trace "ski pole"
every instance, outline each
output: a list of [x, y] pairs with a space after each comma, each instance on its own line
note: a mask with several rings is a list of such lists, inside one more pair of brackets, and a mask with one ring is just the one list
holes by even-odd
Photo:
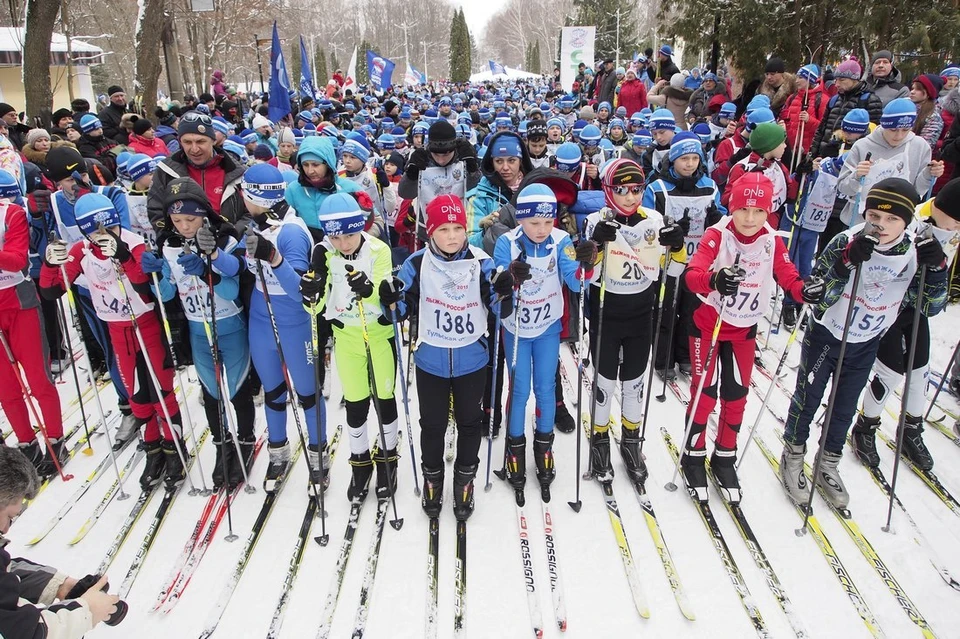
[[[703, 367], [695, 396], [693, 400], [687, 417], [682, 446], [687, 447], [695, 416], [704, 389], [706, 378], [710, 371], [715, 353], [723, 318], [723, 312], [726, 308], [724, 304], [726, 300], [726, 296], [720, 296], [720, 308], [716, 322], [712, 332], [710, 346]], [[677, 490], [676, 480], [679, 474], [682, 456], [678, 456], [672, 479], [664, 486], [668, 491], [672, 492]], [[739, 268], [740, 254], [738, 251], [733, 264], [734, 269]]]
[[[319, 342], [319, 312], [315, 301], [311, 306], [310, 313], [312, 354], [314, 362], [314, 377], [316, 390], [314, 407], [316, 419], [318, 426], [323, 423], [325, 411], [321, 411], [320, 397], [321, 381], [321, 372], [323, 364], [321, 360]], [[321, 521], [321, 535], [314, 540], [324, 548], [329, 542], [329, 535], [326, 531], [325, 490], [321, 485], [319, 501]], [[315, 274], [311, 267], [311, 275]], [[326, 481], [325, 475], [322, 481]]]
[[124, 489], [122, 479], [114, 452], [114, 444], [108, 428], [98, 386], [93, 374], [93, 368], [87, 347], [82, 337], [79, 314], [76, 308], [76, 303], [67, 276], [65, 265], [60, 265], [60, 272], [67, 298], [71, 317], [71, 321], [78, 336], [82, 352], [87, 361], [87, 376], [94, 392], [94, 396], [100, 422], [103, 426], [107, 439], [111, 461], [117, 480], [119, 493], [117, 497], [117, 501], [123, 501], [129, 498], [129, 494]]
[[35, 399], [27, 385], [17, 364], [4, 331], [0, 328], [0, 341], [7, 356], [10, 365], [19, 383], [24, 400], [37, 423], [40, 434], [44, 441], [45, 446], [57, 472], [63, 481], [68, 481], [73, 479], [73, 475], [66, 475], [49, 439], [46, 428], [33, 401]]
[[946, 379], [960, 352], [960, 342], [959, 340], [954, 350], [952, 355], [940, 378], [936, 391], [924, 416], [924, 420], [928, 421], [931, 413], [942, 390]]
[[[369, 336], [362, 298], [358, 295], [354, 297], [357, 304], [357, 311], [360, 319], [362, 334], [367, 362], [368, 374], [370, 380], [373, 405], [378, 422], [381, 446], [381, 453], [384, 464], [388, 463], [387, 455], [385, 430], [380, 408], [376, 380], [376, 373], [370, 345]], [[395, 490], [391, 473], [387, 472], [386, 476], [394, 517], [389, 524], [396, 530], [400, 530], [404, 520], [398, 517]], [[353, 273], [354, 269], [352, 265], [345, 263], [345, 268], [348, 274]]]
[[[408, 439], [414, 482], [414, 492], [416, 496], [420, 496], [421, 492], [416, 464], [416, 455], [412, 433], [407, 384], [402, 359], [402, 342], [399, 324], [400, 320], [397, 305], [393, 303], [390, 307], [394, 336], [397, 367], [400, 378], [400, 383], [404, 410], [405, 424]], [[391, 291], [395, 291], [392, 278], [388, 285]]]
[[[143, 355], [150, 379], [155, 391], [165, 419], [172, 436], [174, 447], [183, 465], [185, 477], [190, 485], [189, 495], [209, 494], [205, 487], [203, 492], [199, 491], [194, 484], [188, 468], [186, 451], [183, 447], [183, 442], [177, 437], [171, 417], [164, 398], [164, 392], [159, 382], [144, 339], [130, 298], [123, 282], [123, 272], [119, 262], [114, 258], [109, 258], [113, 263], [118, 285], [129, 313], [135, 337]], [[101, 224], [100, 229], [109, 233]], [[199, 455], [199, 450], [194, 451]], [[176, 397], [174, 393], [174, 401]]]
[[[890, 496], [886, 524], [881, 528], [885, 532], [892, 532], [891, 522], [899, 469], [901, 465], [907, 408], [911, 393], [911, 380], [915, 359], [920, 320], [922, 313], [921, 302], [924, 290], [928, 269], [926, 264], [920, 266], [917, 297], [913, 316], [907, 361], [904, 377], [904, 387], [901, 402], [901, 409], [898, 423], [896, 452], [889, 492]], [[924, 229], [916, 235], [920, 239], [928, 239], [931, 235], [930, 227], [925, 225]]]
[[[599, 289], [596, 340], [593, 357], [594, 371], [591, 393], [590, 428], [591, 436], [589, 444], [589, 452], [587, 470], [582, 477], [585, 481], [592, 478], [592, 467], [594, 444], [594, 435], [596, 431], [596, 425], [595, 421], [597, 404], [597, 396], [599, 380], [599, 364], [602, 335], [604, 307], [606, 288], [607, 246], [604, 242], [601, 253], [600, 285]], [[601, 223], [607, 220], [602, 218]]]
[[[659, 295], [657, 317], [654, 334], [647, 387], [644, 392], [644, 406], [640, 439], [640, 449], [641, 455], [645, 441], [645, 435], [650, 405], [650, 398], [652, 394], [656, 357], [658, 350], [661, 325], [662, 326], [667, 276], [667, 272], [672, 263], [672, 254], [668, 249], [665, 254], [665, 261]], [[668, 216], [664, 216], [664, 226], [671, 225], [674, 221]], [[679, 277], [675, 291], [675, 297], [679, 292]]]
[[[857, 217], [859, 214], [860, 200], [861, 202], [861, 195], [866, 176], [862, 176], [858, 178], [859, 185], [858, 190], [855, 196], [854, 205], [848, 226], [848, 228], [851, 228], [857, 224]], [[873, 153], [869, 152], [864, 156], [864, 161], [870, 161], [872, 154]]]
[[[88, 425], [87, 417], [80, 386], [79, 374], [77, 368], [76, 359], [73, 355], [73, 346], [69, 331], [62, 299], [58, 299], [57, 302], [59, 323], [62, 327], [62, 332], [66, 339], [66, 346], [69, 351], [70, 362], [74, 380], [74, 384], [77, 395], [77, 399], [87, 444], [83, 450], [83, 454], [89, 456], [94, 453], [91, 443], [92, 440]], [[82, 336], [78, 332], [78, 337], [82, 344]]]
[[[512, 406], [516, 375], [516, 368], [518, 359], [520, 323], [520, 314], [522, 283], [517, 283], [516, 288], [516, 297], [514, 305], [514, 343], [509, 370], [509, 395], [504, 409], [506, 414], [506, 428], [507, 436], [504, 441], [504, 460], [502, 469], [493, 473], [501, 480], [505, 480], [507, 476], [507, 463], [508, 449], [507, 440], [510, 430], [510, 413]], [[521, 248], [519, 259], [525, 262], [526, 252]], [[492, 377], [493, 395], [495, 395], [496, 377]], [[495, 408], [491, 403], [491, 416]], [[496, 373], [496, 364], [493, 372]]]
[[735, 469], [739, 468], [751, 443], [759, 424], [777, 383], [776, 381], [779, 377], [785, 365], [790, 350], [798, 335], [800, 327], [803, 323], [803, 315], [806, 309], [802, 306], [798, 316], [798, 320], [791, 332], [782, 352], [774, 374], [754, 422], [749, 431], [747, 439], [741, 450], [739, 458], [736, 462]]
[[[151, 273], [154, 287], [157, 293], [157, 304], [159, 308], [167, 344], [167, 348], [171, 356], [173, 364], [177, 382], [181, 389], [182, 401], [180, 402], [190, 436], [194, 443], [195, 450], [199, 449], [198, 442], [185, 392], [187, 388], [184, 384], [179, 361], [172, 339], [172, 331], [163, 301], [160, 296], [159, 278], [157, 272]], [[196, 460], [201, 478], [202, 489], [199, 494], [208, 495], [213, 491], [207, 488], [205, 481], [205, 474], [199, 454], [196, 454]], [[174, 388], [174, 396], [176, 399], [176, 392]], [[190, 495], [196, 495], [192, 491]], [[154, 250], [158, 247], [154, 246]]]
[[[680, 276], [676, 276], [674, 283], [674, 290], [671, 302], [671, 306], [670, 323], [668, 329], [667, 342], [664, 366], [664, 376], [662, 382], [661, 392], [656, 398], [659, 403], [666, 402], [666, 395], [667, 379], [666, 366], [671, 360], [674, 355], [674, 332], [677, 319], [677, 315], [678, 301], [680, 293]], [[661, 300], [665, 297], [666, 291], [666, 280], [668, 276], [664, 267], [663, 278], [660, 295]], [[653, 362], [655, 366], [656, 358], [656, 348], [654, 348]], [[685, 209], [684, 214], [684, 218], [688, 216], [689, 209]]]
[[[295, 424], [302, 449], [308, 452], [308, 447], [303, 431], [300, 415], [296, 405], [299, 398], [291, 376], [285, 362], [279, 331], [273, 309], [270, 295], [264, 272], [263, 260], [256, 259], [257, 273], [264, 298], [265, 306], [273, 334], [279, 360], [284, 376], [284, 380], [292, 399], [296, 398], [293, 410]], [[321, 484], [320, 490], [315, 490], [313, 496], [322, 514], [323, 510], [318, 492], [323, 493], [323, 488]], [[319, 421], [317, 425], [318, 433], [318, 439], [322, 440], [324, 434], [321, 429], [322, 425]], [[303, 455], [308, 468], [308, 478], [312, 475], [308, 455]], [[318, 454], [321, 476], [323, 476], [322, 460], [319, 449]], [[252, 234], [253, 230], [248, 226], [247, 233]], [[315, 401], [319, 402], [320, 398], [316, 396]], [[319, 389], [315, 390], [319, 394]]]
[[580, 469], [582, 458], [582, 447], [583, 429], [580, 423], [582, 419], [582, 399], [584, 362], [582, 357], [583, 321], [584, 314], [583, 307], [585, 299], [585, 272], [581, 264], [578, 275], [580, 283], [580, 297], [581, 323], [578, 329], [580, 333], [577, 337], [577, 347], [575, 355], [577, 364], [577, 381], [576, 420], [578, 424], [577, 429], [576, 456], [576, 500], [568, 503], [575, 512], [580, 512], [582, 502], [580, 497], [581, 479]]
[[[502, 300], [496, 302], [497, 308], [495, 315], [494, 340], [490, 401], [490, 411], [488, 417], [487, 433], [488, 437], [487, 449], [486, 480], [484, 488], [484, 492], [489, 492], [492, 488], [491, 474], [494, 421], [495, 412], [494, 408], [496, 392], [496, 380], [500, 346], [501, 316]], [[503, 268], [501, 265], [494, 276], [493, 281], [502, 273]]]
[[815, 460], [809, 498], [803, 509], [803, 515], [802, 526], [794, 531], [797, 536], [802, 536], [806, 534], [814, 496], [822, 462], [824, 449], [836, 400], [839, 385], [838, 381], [841, 377], [843, 363], [849, 335], [849, 329], [857, 303], [857, 293], [862, 273], [862, 265], [857, 265], [855, 273], [846, 315], [843, 333], [837, 359], [837, 363], [833, 373], [833, 381], [820, 435], [817, 454]]

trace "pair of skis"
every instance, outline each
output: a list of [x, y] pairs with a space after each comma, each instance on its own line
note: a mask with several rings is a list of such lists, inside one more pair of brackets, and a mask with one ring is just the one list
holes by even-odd
[[[425, 639], [435, 639], [438, 635], [438, 603], [439, 585], [438, 581], [439, 561], [439, 531], [440, 523], [438, 517], [430, 517], [428, 524], [427, 574], [428, 590], [425, 619]], [[465, 616], [466, 612], [467, 578], [467, 525], [465, 521], [458, 521], [456, 528], [456, 543], [454, 591], [454, 637], [466, 637]]]

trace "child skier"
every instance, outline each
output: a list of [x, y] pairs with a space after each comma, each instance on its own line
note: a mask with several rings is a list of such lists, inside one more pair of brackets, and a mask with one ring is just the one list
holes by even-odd
[[657, 178], [656, 172], [660, 170], [663, 162], [668, 157], [670, 146], [677, 129], [676, 120], [669, 109], [661, 108], [652, 114], [650, 118], [649, 129], [652, 133], [653, 143], [644, 153], [640, 162], [644, 175], [649, 182]]
[[[873, 378], [864, 397], [863, 408], [853, 429], [852, 440], [854, 450], [861, 462], [870, 467], [879, 467], [880, 459], [876, 449], [875, 434], [880, 424], [880, 416], [891, 392], [900, 382], [899, 377], [904, 374], [910, 348], [914, 349], [913, 372], [910, 379], [911, 389], [905, 422], [903, 453], [921, 469], [932, 470], [934, 459], [922, 439], [923, 425], [922, 413], [925, 407], [925, 389], [930, 350], [930, 336], [928, 315], [924, 314], [920, 316], [916, 345], [910, 343], [912, 325], [916, 311], [916, 300], [908, 295], [891, 327], [880, 340]], [[950, 264], [956, 255], [960, 237], [960, 178], [946, 183], [936, 197], [920, 205], [917, 210], [917, 218], [910, 225], [910, 231], [917, 235], [927, 228], [943, 250], [946, 264]]]
[[[737, 161], [731, 169], [728, 178], [731, 185], [746, 173], [756, 171], [761, 172], [770, 179], [774, 187], [771, 212], [767, 222], [774, 229], [778, 228], [781, 215], [788, 201], [795, 201], [798, 186], [781, 159], [786, 149], [786, 134], [781, 126], [773, 122], [764, 122], [759, 124], [751, 131], [749, 139], [749, 155]], [[729, 202], [728, 190], [721, 199], [725, 204]]]
[[[487, 422], [483, 408], [487, 367], [496, 312], [503, 319], [512, 313], [513, 278], [507, 270], [494, 277], [493, 259], [481, 250], [467, 243], [465, 206], [455, 195], [439, 195], [426, 206], [428, 245], [405, 261], [399, 273], [399, 286], [390, 287], [386, 280], [380, 284], [380, 300], [386, 310], [393, 302], [400, 302], [399, 311], [419, 320], [418, 341], [415, 353], [418, 396], [425, 399], [421, 404], [421, 463], [424, 481], [422, 506], [428, 517], [438, 517], [441, 509], [444, 479], [443, 444], [448, 418], [448, 407], [444, 402], [434, 400], [452, 393], [458, 432], [456, 460], [454, 464], [454, 514], [458, 520], [466, 520], [473, 511], [474, 481], [479, 465], [478, 451]], [[503, 300], [495, 307], [494, 295]]]
[[[377, 471], [376, 488], [378, 498], [390, 497], [397, 484], [397, 460], [398, 412], [394, 397], [395, 345], [391, 321], [384, 316], [379, 297], [381, 282], [391, 280], [392, 261], [390, 247], [363, 231], [366, 216], [355, 197], [341, 193], [329, 196], [320, 207], [319, 220], [326, 237], [313, 248], [310, 273], [301, 278], [300, 287], [304, 306], [312, 312], [322, 313], [333, 327], [335, 356], [347, 412], [347, 424], [350, 429], [350, 461], [352, 475], [347, 494], [350, 500], [365, 498], [367, 485], [375, 463]], [[372, 459], [367, 428], [372, 385], [375, 389], [375, 413], [382, 422], [386, 440], [379, 443], [379, 451]], [[372, 360], [367, 359], [367, 346]], [[359, 313], [362, 304], [363, 318]]]
[[[20, 203], [22, 199], [19, 182], [11, 173], [0, 169], [0, 328], [5, 344], [2, 349], [10, 348], [13, 362], [6, 353], [0, 353], [0, 404], [16, 435], [20, 450], [34, 466], [41, 477], [49, 477], [57, 472], [53, 456], [61, 463], [65, 462], [62, 418], [58, 393], [48, 374], [48, 352], [41, 326], [39, 303], [33, 281], [26, 275], [30, 232], [26, 214]], [[44, 449], [33, 430], [21, 387], [16, 378], [22, 375], [30, 389], [31, 401], [36, 400], [43, 420], [43, 426], [53, 452]], [[19, 366], [21, 370], [16, 372], [12, 366]]]
[[[296, 391], [298, 402], [304, 410], [309, 436], [307, 455], [310, 473], [308, 490], [315, 493], [324, 482], [329, 466], [326, 432], [323, 423], [317, 424], [315, 402], [321, 401], [321, 413], [325, 412], [325, 404], [317, 389], [313, 364], [308, 358], [311, 341], [310, 318], [302, 307], [299, 291], [300, 276], [308, 270], [312, 239], [306, 224], [284, 200], [285, 183], [279, 170], [267, 164], [259, 164], [246, 169], [241, 186], [245, 206], [252, 219], [245, 240], [247, 266], [256, 281], [249, 304], [249, 338], [252, 361], [264, 388], [264, 406], [267, 420], [269, 463], [263, 488], [271, 493], [285, 475], [291, 455], [287, 434], [286, 402], [288, 391]], [[286, 371], [295, 387], [289, 390], [277, 348], [282, 348]], [[278, 334], [274, 335], [274, 321]]]
[[[676, 223], [665, 224], [661, 213], [640, 206], [643, 189], [643, 174], [638, 163], [623, 159], [610, 161], [602, 177], [607, 207], [587, 217], [584, 235], [604, 248], [598, 262], [607, 261], [603, 268], [594, 268], [591, 280], [593, 289], [590, 296], [590, 337], [597, 378], [594, 422], [592, 426], [592, 473], [603, 482], [614, 478], [610, 457], [609, 425], [611, 407], [618, 376], [622, 386], [621, 422], [622, 426], [621, 452], [631, 482], [643, 486], [647, 476], [647, 470], [639, 449], [643, 412], [644, 377], [650, 350], [658, 279], [665, 246], [670, 254], [672, 275], [679, 275], [686, 260], [683, 229]], [[603, 307], [598, 292], [602, 285], [606, 288]], [[605, 273], [605, 282], [600, 282], [601, 273]]]
[[[790, 261], [784, 243], [767, 222], [776, 190], [771, 180], [760, 172], [748, 172], [728, 187], [730, 214], [706, 230], [697, 251], [684, 274], [684, 284], [702, 300], [693, 313], [689, 349], [693, 366], [691, 389], [699, 388], [701, 376], [707, 375], [692, 421], [689, 407], [686, 418], [690, 429], [681, 462], [686, 484], [702, 502], [707, 500], [706, 455], [706, 425], [719, 396], [721, 407], [711, 467], [726, 500], [737, 504], [740, 500], [740, 486], [735, 467], [738, 435], [744, 412], [753, 365], [757, 322], [766, 313], [774, 287], [778, 285], [806, 303], [818, 303], [823, 295], [823, 283], [817, 280], [803, 281]], [[710, 350], [709, 337], [718, 321], [721, 321], [717, 344], [709, 362], [705, 361]]]
[[127, 205], [130, 215], [131, 229], [141, 235], [151, 247], [156, 245], [156, 233], [149, 219], [147, 207], [147, 198], [153, 177], [153, 172], [156, 167], [157, 161], [153, 158], [145, 154], [133, 154], [128, 158], [126, 167], [130, 182], [129, 186], [125, 189]]
[[[73, 209], [77, 231], [84, 239], [70, 246], [60, 239], [48, 242], [41, 274], [41, 294], [50, 299], [56, 299], [82, 275], [86, 280], [96, 314], [107, 325], [121, 377], [138, 427], [144, 427], [143, 444], [147, 458], [140, 482], [145, 490], [163, 479], [169, 490], [184, 480], [182, 422], [173, 387], [173, 368], [169, 363], [160, 323], [154, 312], [154, 303], [147, 277], [139, 264], [146, 249], [143, 238], [122, 226], [120, 214], [110, 199], [98, 193], [88, 193], [78, 198]], [[151, 378], [155, 375], [164, 396], [159, 398]], [[62, 279], [60, 265], [65, 265], [67, 282]], [[148, 352], [142, 352], [141, 339]]]
[[[516, 196], [516, 216], [519, 226], [500, 236], [495, 246], [495, 263], [511, 273], [518, 288], [514, 320], [504, 324], [503, 347], [513, 384], [508, 409], [508, 431], [505, 451], [508, 480], [518, 493], [523, 489], [526, 477], [526, 441], [525, 430], [527, 401], [532, 385], [538, 409], [534, 437], [534, 455], [541, 491], [547, 491], [555, 476], [553, 448], [556, 403], [555, 383], [560, 344], [563, 283], [573, 292], [581, 291], [577, 268], [591, 269], [596, 257], [596, 243], [585, 239], [575, 250], [567, 232], [554, 226], [558, 206], [556, 197], [549, 187], [535, 183], [523, 188]], [[516, 347], [517, 356], [514, 363], [513, 354]]]
[[[819, 407], [828, 381], [834, 373], [842, 339], [847, 338], [841, 378], [832, 382], [839, 385], [823, 448], [820, 475], [814, 479], [824, 489], [828, 499], [838, 508], [845, 508], [850, 498], [838, 471], [846, 436], [855, 412], [857, 399], [867, 383], [883, 333], [893, 324], [904, 297], [911, 301], [922, 295], [921, 312], [929, 316], [942, 310], [946, 302], [947, 278], [944, 253], [939, 242], [932, 238], [918, 240], [907, 228], [919, 199], [913, 184], [900, 178], [888, 178], [877, 182], [869, 191], [864, 202], [870, 229], [860, 224], [836, 236], [819, 257], [813, 273], [825, 278], [825, 296], [814, 310], [813, 319], [805, 332], [800, 367], [784, 433], [785, 444], [780, 463], [781, 479], [789, 497], [797, 503], [805, 503], [810, 493], [803, 465], [810, 423]], [[928, 266], [924, 291], [918, 291], [920, 265]], [[851, 324], [845, 324], [851, 295], [857, 295]], [[854, 286], [861, 268], [865, 276], [855, 292]]]
[[[234, 230], [213, 212], [207, 196], [200, 186], [190, 178], [176, 178], [168, 184], [164, 207], [168, 220], [164, 227], [174, 231], [167, 236], [160, 255], [145, 250], [140, 262], [145, 273], [164, 273], [159, 280], [161, 301], [166, 302], [178, 295], [188, 321], [193, 362], [202, 385], [203, 405], [217, 452], [212, 478], [215, 489], [227, 483], [232, 489], [243, 480], [242, 467], [248, 463], [254, 448], [254, 403], [248, 380], [250, 368], [250, 350], [243, 309], [239, 301], [239, 275], [242, 269], [242, 250]], [[220, 408], [220, 386], [218, 380], [221, 373], [237, 416], [237, 442], [242, 458], [238, 459], [228, 426], [228, 417]], [[212, 337], [208, 258], [212, 262], [216, 315], [216, 333], [221, 369], [215, 370], [210, 341]]]

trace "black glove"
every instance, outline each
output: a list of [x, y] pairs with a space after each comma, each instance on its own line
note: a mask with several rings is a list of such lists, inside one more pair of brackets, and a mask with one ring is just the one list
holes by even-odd
[[30, 214], [35, 217], [43, 217], [44, 213], [52, 211], [51, 196], [51, 191], [44, 189], [37, 189], [30, 193], [27, 198], [28, 202], [27, 208]]
[[367, 275], [361, 271], [355, 270], [349, 270], [347, 277], [347, 283], [356, 296], [361, 299], [369, 298], [373, 293], [373, 284]]
[[200, 253], [206, 256], [212, 255], [217, 249], [217, 239], [213, 229], [208, 224], [204, 224], [197, 231], [195, 238]]
[[673, 251], [677, 251], [684, 247], [685, 239], [685, 234], [680, 224], [675, 222], [672, 222], [661, 227], [658, 233], [658, 239], [661, 246], [668, 247]]
[[276, 256], [276, 250], [273, 244], [266, 238], [251, 231], [246, 236], [246, 251], [248, 256], [252, 258], [265, 261], [271, 264]]
[[[707, 212], [705, 220], [705, 226], [708, 227], [712, 226], [719, 222], [723, 217], [723, 215], [715, 204], [711, 204]], [[687, 222], [687, 232], [689, 232], [689, 219]]]
[[429, 164], [429, 153], [424, 149], [415, 149], [411, 154], [405, 165], [404, 172], [410, 179], [416, 179], [420, 171], [426, 168]]
[[378, 185], [382, 188], [385, 188], [389, 186], [389, 179], [384, 169], [382, 167], [376, 169], [376, 176]]
[[869, 260], [879, 240], [874, 236], [861, 232], [856, 235], [849, 241], [842, 254], [844, 262], [850, 267], [857, 267], [864, 262]]
[[318, 303], [324, 292], [326, 283], [326, 279], [325, 274], [320, 274], [311, 271], [306, 273], [301, 277], [299, 288], [304, 305], [308, 306], [312, 306]]
[[806, 304], [816, 305], [822, 302], [825, 294], [825, 283], [820, 277], [810, 277], [805, 280], [801, 294], [802, 301]]
[[798, 178], [802, 175], [811, 173], [813, 170], [813, 160], [808, 155], [806, 158], [801, 160], [796, 166], [795, 173]]
[[530, 273], [531, 268], [529, 264], [521, 260], [515, 260], [510, 263], [509, 271], [517, 285], [521, 285], [532, 277]]
[[[64, 600], [69, 600], [78, 599], [99, 582], [101, 577], [100, 575], [86, 575], [74, 585], [64, 598]], [[115, 626], [122, 622], [128, 611], [128, 604], [122, 600], [115, 604], [116, 610], [104, 623], [109, 626]], [[107, 592], [109, 588], [109, 584], [102, 589]]]
[[396, 304], [403, 296], [404, 286], [402, 280], [396, 277], [392, 277], [381, 281], [378, 291], [381, 304], [385, 307], [389, 307]]
[[598, 244], [601, 244], [615, 240], [618, 226], [614, 223], [602, 220], [596, 224], [592, 234], [591, 239]]
[[479, 171], [479, 166], [475, 149], [469, 141], [460, 137], [456, 142], [456, 152], [460, 160], [464, 162], [465, 168], [468, 173], [475, 173]]
[[582, 240], [576, 248], [575, 253], [576, 260], [581, 263], [585, 270], [592, 268], [595, 265], [598, 252], [598, 248], [596, 242], [589, 240]]
[[939, 241], [933, 237], [920, 239], [916, 244], [916, 249], [918, 266], [926, 266], [932, 270], [941, 270], [946, 267], [946, 256]]
[[710, 283], [711, 287], [723, 296], [728, 296], [735, 295], [745, 275], [744, 271], [738, 267], [729, 266], [720, 269], [711, 276]]
[[515, 283], [514, 277], [509, 270], [505, 271], [499, 271], [494, 274], [492, 278], [492, 286], [495, 293], [500, 297], [505, 298], [510, 296], [514, 287]]

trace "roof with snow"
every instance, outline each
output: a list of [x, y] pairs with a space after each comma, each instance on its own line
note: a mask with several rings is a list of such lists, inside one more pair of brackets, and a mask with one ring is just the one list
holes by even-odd
[[[27, 29], [20, 27], [1, 27], [0, 32], [0, 66], [21, 66], [24, 36]], [[73, 64], [90, 66], [103, 63], [103, 49], [73, 37], [71, 44]], [[53, 32], [50, 45], [50, 65], [55, 66], [65, 66], [67, 62], [67, 40], [65, 35]]]

